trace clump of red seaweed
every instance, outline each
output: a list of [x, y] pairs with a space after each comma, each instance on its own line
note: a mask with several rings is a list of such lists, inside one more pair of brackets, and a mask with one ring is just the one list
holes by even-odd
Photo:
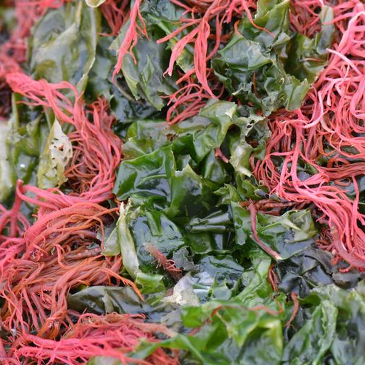
[[[182, 87], [172, 95], [165, 97], [168, 101], [167, 105], [168, 107], [166, 118], [167, 123], [171, 125], [175, 124], [181, 121], [185, 120], [198, 114], [201, 108], [205, 106], [207, 102], [211, 97], [209, 93], [191, 76], [190, 76], [181, 81]], [[223, 94], [225, 90], [224, 86], [216, 79], [212, 69], [209, 69], [207, 78], [211, 88], [215, 94], [217, 98], [220, 98]]]
[[102, 316], [90, 314], [85, 314], [80, 316], [76, 324], [72, 325], [62, 338], [58, 341], [43, 338], [27, 333], [22, 334], [17, 340], [15, 346], [9, 354], [8, 364], [19, 364], [21, 359], [25, 358], [31, 360], [53, 363], [61, 363], [69, 365], [73, 365], [77, 363], [84, 363], [93, 356], [105, 356], [112, 357], [124, 364], [131, 364], [129, 363], [144, 365], [158, 365], [162, 364], [171, 365], [177, 365], [178, 361], [176, 355], [169, 356], [161, 349], [157, 349], [150, 357], [145, 360], [140, 360], [129, 357], [128, 353], [132, 351], [138, 344], [141, 338], [145, 338], [152, 342], [157, 341], [154, 333], [158, 332], [167, 336], [172, 336], [171, 332], [167, 330], [165, 326], [153, 324], [144, 323], [144, 317], [140, 315], [129, 315], [109, 314]]
[[[103, 230], [103, 218], [117, 209], [108, 209], [96, 204], [87, 202], [79, 202], [63, 208], [55, 206], [54, 211], [48, 208], [52, 200], [54, 193], [45, 191], [42, 195], [51, 195], [50, 201], [41, 201], [39, 205], [47, 203], [46, 213], [42, 208], [36, 222], [24, 232], [24, 249], [21, 256], [14, 259], [7, 267], [1, 278], [3, 288], [0, 292], [1, 296], [7, 300], [2, 310], [3, 327], [9, 331], [16, 329], [31, 331], [35, 330], [39, 335], [48, 338], [55, 338], [58, 334], [63, 322], [73, 323], [68, 317], [67, 308], [67, 296], [70, 289], [75, 288], [81, 285], [111, 285], [111, 278], [132, 286], [139, 292], [132, 282], [123, 278], [118, 274], [121, 267], [121, 257], [104, 259], [100, 253], [102, 248], [97, 243], [97, 230]], [[23, 200], [29, 202], [27, 197], [19, 193]], [[34, 328], [27, 328], [31, 323]], [[22, 186], [17, 189], [22, 190]]]
[[321, 24], [320, 20], [319, 15], [321, 9], [324, 4], [323, 0], [291, 0], [290, 18], [290, 22], [293, 29], [297, 32], [305, 35], [311, 37], [317, 33], [321, 30]]
[[105, 18], [110, 28], [111, 32], [108, 34], [103, 34], [106, 36], [116, 36], [119, 32], [127, 17], [128, 12], [127, 11], [130, 1], [128, 0], [109, 0], [102, 4], [100, 8], [104, 18]]
[[[112, 190], [115, 178], [115, 170], [121, 159], [121, 142], [112, 132], [114, 117], [109, 114], [107, 102], [101, 98], [87, 108], [75, 88], [66, 82], [51, 84], [43, 80], [35, 81], [21, 72], [6, 74], [6, 80], [11, 89], [26, 97], [28, 104], [51, 109], [61, 124], [69, 124], [74, 128], [69, 137], [73, 145], [73, 158], [65, 174], [68, 178], [70, 191], [66, 194], [56, 188], [44, 190], [18, 182], [13, 207], [9, 212], [1, 206], [0, 223], [1, 231], [8, 234], [1, 236], [0, 257], [0, 297], [6, 300], [1, 312], [2, 326], [11, 336], [0, 344], [8, 349], [8, 355], [4, 352], [1, 356], [9, 358], [8, 363], [20, 364], [23, 358], [41, 358], [52, 362], [61, 357], [65, 363], [72, 364], [77, 360], [86, 360], [93, 356], [105, 354], [116, 357], [126, 364], [127, 355], [142, 337], [153, 338], [153, 331], [165, 332], [165, 327], [146, 327], [127, 316], [108, 321], [115, 317], [92, 317], [92, 321], [84, 324], [84, 317], [68, 308], [67, 299], [69, 291], [82, 285], [130, 285], [141, 298], [139, 291], [133, 282], [120, 276], [122, 261], [120, 256], [107, 258], [100, 254], [103, 246], [105, 224], [113, 220], [118, 209], [105, 207], [99, 204], [113, 197]], [[19, 211], [22, 202], [37, 207], [37, 219], [32, 226]], [[174, 364], [178, 361], [159, 350], [151, 358], [157, 361], [139, 361], [143, 364], [163, 362]], [[61, 92], [65, 90], [74, 94], [72, 101]], [[129, 342], [122, 336], [133, 333], [134, 337]], [[89, 343], [91, 348], [85, 349], [85, 343]], [[93, 326], [91, 322], [101, 324]], [[82, 326], [86, 331], [79, 331]], [[59, 351], [64, 344], [64, 351]], [[113, 341], [108, 340], [113, 335]]]
[[[52, 85], [42, 80], [36, 81], [21, 73], [13, 73], [6, 76], [6, 80], [13, 90], [34, 101], [27, 103], [33, 105], [40, 105], [46, 108], [51, 108], [59, 122], [71, 124], [76, 130], [68, 135], [73, 144], [74, 153], [70, 167], [65, 174], [70, 180], [72, 186], [79, 196], [91, 202], [99, 203], [113, 197], [111, 191], [114, 185], [115, 176], [114, 172], [121, 159], [121, 141], [113, 133], [111, 128], [115, 118], [108, 114], [108, 107], [104, 99], [100, 99], [91, 105], [85, 113], [84, 100], [79, 96], [77, 91], [71, 84], [64, 82]], [[69, 90], [74, 94], [75, 104], [62, 94], [61, 90]], [[91, 123], [88, 118], [92, 119]]]
[[123, 60], [126, 54], [130, 54], [134, 60], [134, 56], [132, 52], [133, 48], [137, 44], [139, 36], [143, 36], [148, 37], [147, 32], [146, 26], [142, 16], [140, 12], [140, 7], [143, 0], [135, 0], [130, 12], [128, 20], [129, 24], [119, 49], [118, 54], [118, 59], [114, 69], [113, 76], [114, 77], [119, 73], [121, 68], [123, 64]]

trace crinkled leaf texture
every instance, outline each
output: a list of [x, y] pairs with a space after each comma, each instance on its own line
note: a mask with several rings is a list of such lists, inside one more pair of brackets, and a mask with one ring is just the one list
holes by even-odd
[[[142, 99], [150, 103], [156, 110], [161, 110], [165, 104], [161, 96], [171, 95], [177, 87], [169, 76], [164, 77], [163, 74], [168, 65], [168, 54], [165, 45], [156, 43], [159, 33], [157, 30], [157, 35], [151, 36], [151, 39], [140, 39], [132, 51], [133, 55], [127, 54], [124, 58], [122, 68], [122, 73], [131, 93], [136, 100]], [[118, 36], [111, 45], [111, 49], [117, 52], [119, 49], [129, 25], [129, 20], [122, 28]]]
[[59, 8], [50, 11], [35, 25], [32, 36], [29, 41], [28, 50], [30, 68], [33, 76], [37, 79], [45, 79], [50, 82], [55, 83], [63, 81], [67, 81], [77, 87], [80, 93], [85, 89], [89, 72], [95, 61], [97, 43], [100, 31], [101, 18], [98, 9], [94, 9], [86, 6], [85, 2], [80, 0], [76, 2], [70, 2]]
[[[227, 89], [231, 93], [245, 103], [251, 102], [266, 115], [282, 107], [291, 110], [299, 108], [310, 86], [326, 63], [326, 48], [330, 47], [333, 40], [334, 26], [328, 24], [333, 17], [333, 10], [326, 6], [322, 9], [321, 18], [323, 23], [321, 32], [312, 39], [300, 34], [292, 35], [289, 29], [289, 0], [277, 0], [273, 1], [259, 1], [257, 13], [254, 19], [255, 24], [266, 29], [262, 30], [253, 26], [247, 18], [242, 19], [238, 34], [234, 32], [231, 40], [218, 54], [211, 62], [217, 76]], [[320, 61], [309, 61], [315, 58]]]

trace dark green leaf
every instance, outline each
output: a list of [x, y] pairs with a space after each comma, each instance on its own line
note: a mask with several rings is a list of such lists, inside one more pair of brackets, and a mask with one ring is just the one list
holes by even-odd
[[[211, 62], [216, 74], [228, 91], [244, 102], [251, 102], [266, 115], [282, 107], [291, 110], [299, 108], [304, 97], [309, 89], [309, 82], [313, 82], [325, 63], [326, 49], [332, 44], [333, 26], [324, 25], [321, 33], [317, 35], [315, 39], [311, 39], [299, 34], [293, 38], [290, 33], [289, 26], [289, 0], [278, 0], [274, 1], [259, 1], [257, 13], [254, 23], [265, 30], [259, 28], [252, 25], [248, 18], [243, 18], [240, 30], [241, 34], [234, 33], [231, 40], [218, 54]], [[324, 7], [321, 16], [323, 22], [328, 23], [331, 18], [331, 9]], [[307, 60], [317, 56], [321, 56], [319, 62]]]
[[331, 22], [334, 16], [332, 7], [324, 5], [321, 10], [320, 17], [322, 24], [322, 30], [320, 33], [316, 34], [314, 38], [310, 38], [298, 33], [294, 37], [289, 52], [288, 59], [286, 63], [286, 70], [300, 80], [304, 80], [307, 79], [310, 83], [314, 82], [317, 76], [326, 64], [327, 54], [327, 48], [329, 48], [333, 42], [335, 26]]
[[100, 314], [111, 313], [116, 312], [122, 314], [126, 313], [131, 314], [143, 313], [148, 309], [131, 287], [119, 287], [97, 286], [91, 286], [68, 296], [68, 304], [69, 308], [77, 311], [82, 312], [86, 309], [95, 313]]
[[332, 302], [324, 299], [314, 311], [311, 317], [295, 334], [285, 348], [283, 355], [283, 359], [284, 364], [297, 365], [314, 365], [323, 364], [322, 360], [324, 356], [330, 348], [334, 339], [336, 328], [336, 323], [338, 310]]
[[[161, 110], [164, 105], [162, 97], [173, 93], [175, 85], [169, 77], [162, 77], [168, 65], [168, 56], [165, 45], [156, 43], [156, 41], [159, 37], [159, 31], [155, 36], [151, 31], [150, 39], [140, 39], [132, 51], [134, 56], [126, 55], [123, 61], [122, 72], [126, 82], [132, 94], [137, 100], [142, 98], [150, 103], [158, 110]], [[121, 43], [125, 36], [125, 33], [129, 26], [129, 20], [122, 28], [120, 33], [111, 46], [112, 50], [118, 51]]]
[[122, 162], [119, 169], [116, 183], [114, 188], [114, 192], [120, 200], [125, 200], [130, 197], [134, 199], [149, 199], [157, 204], [162, 203], [164, 205], [170, 194], [169, 178], [175, 165], [174, 157], [170, 146], [166, 146], [154, 152], [142, 156], [132, 160]]
[[70, 2], [59, 8], [48, 12], [36, 25], [29, 43], [29, 61], [31, 70], [34, 77], [38, 79], [43, 78], [50, 82], [56, 83], [63, 81], [67, 81], [76, 86], [80, 92], [85, 89], [89, 72], [95, 60], [96, 50], [101, 18], [98, 10], [87, 7], [83, 0], [74, 3]]
[[17, 179], [21, 179], [26, 183], [36, 184], [37, 167], [39, 162], [39, 158], [41, 154], [49, 132], [49, 127], [45, 117], [40, 114], [38, 110], [34, 110], [22, 104], [17, 104], [22, 98], [18, 95], [13, 94], [13, 113], [9, 121], [3, 127], [4, 133], [2, 136], [4, 143], [2, 147], [4, 154], [1, 154], [0, 177], [0, 201], [4, 202], [10, 195], [14, 189]]

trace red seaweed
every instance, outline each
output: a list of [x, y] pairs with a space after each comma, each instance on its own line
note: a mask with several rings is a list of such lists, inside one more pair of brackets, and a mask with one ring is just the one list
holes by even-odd
[[[200, 85], [196, 81], [192, 75], [192, 72], [188, 72], [179, 79], [178, 83], [183, 85], [180, 89], [173, 94], [165, 98], [169, 100], [167, 104], [168, 108], [166, 118], [167, 123], [171, 125], [175, 124], [181, 121], [185, 120], [198, 114], [201, 108], [204, 107], [211, 98], [210, 94]], [[212, 69], [207, 69], [207, 76], [210, 86], [217, 98], [221, 97], [225, 90], [224, 86], [217, 80]]]
[[155, 245], [151, 243], [148, 243], [144, 245], [146, 251], [157, 261], [158, 265], [168, 272], [168, 273], [173, 279], [177, 281], [181, 279], [182, 277], [182, 271], [175, 266], [175, 262], [171, 259], [167, 259], [165, 255], [160, 251], [158, 249]]
[[[108, 107], [105, 100], [100, 99], [91, 105], [85, 112], [84, 103], [77, 91], [71, 84], [64, 82], [57, 84], [50, 84], [43, 80], [35, 81], [23, 73], [12, 73], [6, 76], [7, 82], [13, 90], [34, 101], [28, 103], [32, 105], [40, 105], [46, 108], [52, 108], [59, 122], [73, 125], [76, 129], [68, 136], [73, 143], [73, 156], [70, 168], [64, 174], [70, 179], [70, 183], [80, 197], [96, 203], [104, 201], [113, 197], [111, 191], [114, 185], [115, 176], [114, 172], [121, 159], [121, 140], [114, 135], [111, 128], [115, 118], [108, 114]], [[71, 101], [60, 92], [63, 90], [69, 90], [74, 94], [75, 102]]]
[[134, 47], [138, 42], [138, 37], [142, 35], [148, 37], [145, 23], [142, 17], [140, 11], [140, 7], [143, 0], [135, 0], [133, 5], [130, 11], [128, 22], [129, 22], [126, 32], [120, 46], [118, 53], [118, 59], [113, 72], [113, 78], [119, 73], [123, 64], [123, 60], [126, 54], [130, 54], [134, 60], [134, 57], [132, 52]]
[[291, 25], [296, 32], [303, 34], [309, 37], [311, 37], [321, 30], [321, 24], [319, 16], [320, 9], [321, 9], [324, 3], [323, 0], [291, 0], [290, 21]]
[[100, 8], [104, 18], [105, 18], [110, 28], [111, 32], [110, 34], [102, 34], [105, 36], [116, 36], [119, 32], [126, 19], [128, 14], [127, 10], [130, 0], [109, 0], [102, 4]]
[[[40, 356], [45, 360], [58, 361], [58, 355], [66, 363], [88, 359], [93, 356], [105, 354], [112, 355], [126, 363], [126, 352], [130, 352], [142, 336], [148, 336], [148, 328], [142, 323], [134, 330], [135, 340], [128, 344], [123, 338], [124, 330], [134, 325], [133, 319], [128, 316], [123, 317], [123, 325], [118, 321], [118, 331], [114, 323], [97, 316], [92, 320], [103, 323], [103, 331], [96, 331], [96, 337], [86, 329], [79, 332], [71, 339], [72, 335], [82, 324], [74, 324], [74, 318], [80, 317], [79, 322], [85, 318], [78, 313], [68, 309], [67, 298], [71, 289], [86, 285], [130, 285], [142, 299], [136, 284], [120, 275], [122, 260], [120, 256], [108, 258], [101, 255], [104, 238], [104, 226], [117, 212], [118, 208], [107, 208], [99, 204], [113, 197], [112, 190], [115, 178], [115, 171], [121, 159], [121, 142], [112, 132], [113, 116], [108, 113], [108, 105], [104, 99], [100, 99], [87, 108], [74, 87], [68, 83], [50, 84], [43, 80], [35, 81], [21, 72], [6, 74], [6, 81], [13, 90], [27, 97], [27, 103], [52, 109], [61, 124], [68, 123], [74, 128], [69, 137], [73, 145], [73, 156], [69, 168], [65, 171], [71, 191], [68, 195], [56, 188], [45, 190], [18, 182], [13, 206], [10, 210], [0, 207], [0, 231], [10, 231], [6, 236], [0, 236], [0, 297], [6, 300], [1, 310], [2, 327], [11, 334], [7, 341], [9, 363], [19, 364], [23, 356], [29, 359]], [[37, 207], [36, 221], [31, 225], [19, 211], [22, 201]], [[160, 349], [150, 356], [153, 361], [139, 361], [143, 364], [160, 362], [176, 364], [178, 360], [167, 355]], [[62, 94], [63, 89], [74, 93], [74, 102]], [[165, 327], [158, 328], [154, 325], [150, 325], [151, 330], [166, 332]], [[110, 343], [111, 332], [118, 342]], [[89, 351], [85, 349], [85, 343], [90, 343]], [[70, 345], [74, 341], [76, 348]]]
[[255, 206], [252, 203], [248, 205], [248, 210], [250, 211], [251, 215], [251, 221], [252, 233], [253, 237], [256, 242], [266, 253], [272, 257], [277, 261], [281, 260], [281, 256], [264, 243], [261, 240], [258, 235], [256, 227], [256, 223], [257, 215]]
[[152, 342], [156, 341], [155, 332], [164, 333], [167, 337], [173, 335], [165, 326], [153, 324], [144, 323], [144, 317], [140, 315], [122, 315], [113, 313], [102, 316], [90, 314], [85, 314], [80, 316], [76, 324], [72, 325], [66, 333], [57, 341], [43, 338], [27, 333], [21, 335], [17, 340], [16, 345], [8, 355], [13, 357], [13, 363], [9, 360], [9, 364], [22, 364], [21, 359], [24, 358], [31, 360], [53, 363], [61, 363], [71, 365], [81, 362], [86, 363], [91, 357], [98, 356], [107, 356], [116, 358], [123, 364], [127, 364], [131, 363], [145, 365], [157, 365], [161, 364], [172, 365], [178, 365], [178, 360], [176, 354], [171, 356], [167, 355], [161, 348], [157, 350], [146, 360], [131, 359], [128, 354], [131, 351], [137, 346], [141, 338], [145, 338]]
[[[123, 259], [119, 256], [109, 258], [103, 257], [104, 227], [117, 215], [118, 209], [109, 207], [105, 202], [114, 198], [112, 191], [115, 180], [115, 171], [122, 159], [121, 142], [111, 129], [116, 118], [110, 114], [107, 101], [102, 98], [87, 106], [74, 86], [66, 82], [51, 84], [43, 80], [36, 81], [22, 72], [21, 66], [26, 56], [26, 40], [33, 25], [49, 8], [57, 8], [68, 0], [20, 0], [15, 2], [17, 27], [0, 49], [0, 92], [6, 99], [9, 88], [27, 98], [26, 104], [51, 109], [60, 123], [72, 126], [68, 135], [73, 147], [73, 156], [65, 172], [67, 180], [65, 193], [57, 188], [44, 190], [18, 182], [13, 205], [9, 210], [0, 204], [0, 297], [6, 300], [1, 309], [2, 328], [10, 334], [7, 339], [0, 339], [0, 357], [3, 364], [22, 364], [23, 360], [71, 364], [88, 361], [93, 356], [113, 356], [124, 364], [178, 364], [177, 352], [169, 355], [159, 348], [146, 360], [129, 359], [128, 355], [144, 337], [152, 342], [158, 341], [157, 332], [167, 337], [175, 335], [164, 326], [146, 323], [144, 316], [111, 314], [103, 315], [81, 314], [68, 308], [67, 298], [70, 291], [83, 285], [129, 285], [143, 299], [135, 284], [120, 275]], [[257, 202], [241, 202], [251, 213], [252, 236], [259, 246], [276, 260], [281, 260], [280, 255], [262, 242], [257, 231], [257, 212], [279, 216], [287, 207], [300, 209], [310, 205], [318, 222], [324, 227], [316, 241], [317, 246], [334, 254], [333, 265], [343, 259], [350, 265], [341, 271], [346, 272], [353, 267], [363, 270], [365, 266], [365, 214], [359, 211], [360, 189], [358, 181], [365, 167], [365, 125], [365, 5], [359, 0], [339, 1], [334, 4], [336, 34], [333, 47], [329, 51], [328, 65], [319, 76], [300, 108], [294, 111], [279, 110], [268, 118], [271, 136], [266, 145], [266, 153], [262, 160], [250, 158], [251, 166], [257, 180], [281, 200], [263, 199]], [[186, 73], [180, 72], [178, 82], [180, 89], [168, 97], [167, 123], [174, 124], [196, 115], [209, 99], [222, 97], [226, 91], [209, 67], [209, 62], [222, 44], [227, 42], [231, 34], [221, 34], [223, 25], [245, 16], [255, 27], [268, 32], [255, 24], [251, 14], [256, 10], [256, 0], [170, 0], [184, 10], [180, 27], [159, 41], [166, 42], [177, 36], [177, 42], [173, 47], [167, 74], [172, 75], [176, 61], [189, 44], [194, 47], [194, 67]], [[108, 0], [100, 8], [114, 37], [125, 25], [125, 33], [121, 43], [113, 77], [119, 73], [126, 55], [132, 55], [139, 37], [147, 37], [146, 25], [140, 11], [142, 0], [135, 0], [129, 9], [130, 2], [125, 0]], [[291, 0], [290, 19], [292, 30], [313, 38], [320, 29], [319, 11], [324, 4], [322, 0]], [[144, 248], [175, 281], [181, 279], [182, 271], [151, 243]], [[20, 209], [24, 203], [35, 207], [35, 222], [31, 225]], [[293, 311], [285, 326], [289, 327], [300, 309], [297, 294], [292, 293]], [[271, 265], [268, 278], [273, 290], [277, 292], [278, 278]], [[259, 305], [249, 309], [277, 315], [282, 312]], [[0, 118], [5, 119], [9, 113], [9, 99], [0, 107]], [[227, 164], [227, 158], [218, 147], [214, 154]], [[354, 192], [351, 198], [347, 192], [351, 186]], [[311, 174], [299, 172], [309, 168]], [[74, 95], [66, 98], [65, 91]]]
[[285, 326], [289, 328], [291, 324], [295, 318], [298, 313], [299, 307], [298, 295], [295, 293], [291, 293], [291, 298], [293, 302], [293, 310], [291, 315], [289, 319], [285, 325]]

